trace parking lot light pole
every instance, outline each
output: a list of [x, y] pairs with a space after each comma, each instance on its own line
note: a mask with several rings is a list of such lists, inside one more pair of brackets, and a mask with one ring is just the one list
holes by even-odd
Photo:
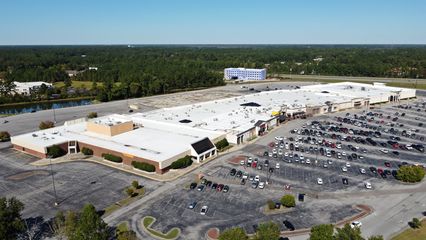
[[54, 205], [57, 206], [59, 205], [56, 191], [55, 182], [53, 173], [52, 160], [51, 156], [48, 156], [50, 163], [50, 168], [52, 180], [53, 187], [55, 199]]

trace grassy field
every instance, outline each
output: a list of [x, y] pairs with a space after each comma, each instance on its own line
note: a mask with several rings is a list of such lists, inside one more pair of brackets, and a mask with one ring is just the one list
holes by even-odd
[[120, 208], [128, 205], [144, 196], [145, 190], [144, 188], [139, 188], [141, 189], [135, 189], [134, 192], [135, 190], [134, 196], [130, 197], [127, 197], [111, 205], [106, 208], [104, 213], [103, 216], [106, 216], [110, 214]]
[[116, 231], [116, 235], [120, 235], [118, 234], [129, 231], [129, 226], [127, 225], [129, 225], [127, 221], [126, 221], [119, 223], [117, 226]]
[[423, 226], [418, 229], [414, 229], [410, 228], [406, 230], [405, 230], [396, 236], [391, 239], [394, 240], [415, 240], [426, 239], [426, 219], [425, 219], [421, 221]]
[[[88, 90], [90, 90], [92, 87], [92, 82], [90, 81], [72, 81], [72, 82], [71, 86], [75, 88], [84, 88]], [[54, 83], [54, 85], [55, 88], [60, 88], [64, 86], [65, 85], [64, 82], [58, 82]], [[102, 86], [102, 83], [97, 83], [97, 86]]]
[[165, 234], [161, 232], [154, 230], [149, 227], [155, 220], [154, 218], [150, 216], [145, 216], [142, 221], [143, 225], [148, 232], [153, 235], [163, 239], [176, 239], [180, 234], [180, 230], [177, 228], [173, 228], [170, 230]]

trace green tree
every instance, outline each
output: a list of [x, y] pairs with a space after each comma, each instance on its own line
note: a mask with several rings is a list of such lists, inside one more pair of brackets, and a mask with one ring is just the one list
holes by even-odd
[[370, 240], [384, 240], [383, 236], [379, 235], [375, 236], [371, 236], [367, 239]]
[[97, 118], [98, 116], [97, 112], [90, 112], [87, 116], [87, 118], [92, 119], [93, 118]]
[[412, 183], [419, 182], [423, 179], [425, 175], [425, 171], [423, 167], [419, 166], [411, 165], [412, 166], [406, 165], [408, 166], [402, 166], [402, 167], [398, 169], [397, 173], [396, 178], [401, 181], [408, 182]]
[[86, 204], [83, 208], [79, 218], [78, 223], [76, 227], [75, 232], [69, 240], [107, 240], [109, 236], [108, 231], [107, 225], [98, 214], [94, 206], [90, 204]]
[[54, 236], [59, 239], [61, 239], [66, 236], [65, 221], [65, 216], [63, 211], [58, 211], [55, 216], [50, 226]]
[[220, 240], [247, 240], [248, 238], [248, 237], [245, 231], [240, 227], [236, 227], [234, 228], [230, 228], [225, 230], [220, 234], [219, 239]]
[[134, 193], [134, 189], [132, 188], [128, 188], [126, 189], [126, 193], [129, 197], [133, 197]]
[[17, 235], [25, 229], [24, 223], [21, 217], [21, 213], [24, 208], [24, 204], [15, 198], [13, 197], [8, 199], [3, 196], [0, 200], [0, 235], [1, 239], [16, 239]]
[[4, 131], [0, 131], [0, 142], [3, 142], [10, 141], [10, 134], [8, 132]]
[[271, 210], [275, 209], [275, 205], [274, 201], [270, 200], [268, 200], [267, 203], [269, 210]]
[[311, 231], [309, 240], [333, 240], [334, 226], [331, 224], [320, 224], [322, 225], [318, 225], [311, 228]]
[[134, 189], [139, 189], [140, 187], [139, 182], [136, 180], [132, 181], [132, 184], [131, 184]]
[[41, 130], [47, 129], [49, 128], [53, 128], [55, 126], [53, 122], [51, 121], [42, 121], [41, 123], [40, 121], [39, 128]]
[[64, 225], [65, 229], [64, 230], [65, 234], [68, 238], [69, 239], [73, 239], [73, 235], [75, 234], [75, 229], [76, 231], [78, 221], [78, 217], [76, 213], [72, 211], [68, 211], [65, 216], [65, 220]]
[[346, 225], [342, 228], [338, 228], [336, 229], [337, 231], [335, 235], [335, 240], [364, 240], [362, 236], [361, 237], [361, 232], [359, 228], [355, 227], [356, 228], [350, 228], [352, 227], [348, 224], [344, 224]]
[[122, 232], [118, 234], [117, 239], [118, 240], [138, 240], [137, 236], [135, 232], [131, 230], [123, 232]]
[[3, 80], [4, 79], [0, 80], [0, 96], [5, 96], [10, 95], [15, 88], [16, 86], [13, 82], [13, 81], [5, 79]]
[[258, 240], [278, 240], [278, 239], [280, 235], [280, 230], [279, 225], [271, 221], [270, 222], [262, 223], [259, 226], [256, 232], [256, 236], [255, 239]]
[[286, 207], [295, 207], [296, 203], [295, 201], [295, 197], [293, 195], [287, 194], [288, 195], [284, 195], [281, 199], [281, 204]]
[[422, 224], [420, 220], [417, 218], [413, 218], [411, 222], [412, 229], [413, 228], [420, 228]]

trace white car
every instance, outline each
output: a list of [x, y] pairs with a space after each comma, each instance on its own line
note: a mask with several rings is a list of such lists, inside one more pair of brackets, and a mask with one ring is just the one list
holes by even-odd
[[207, 207], [206, 205], [202, 207], [200, 211], [201, 216], [202, 215], [206, 215], [206, 214], [208, 210], [208, 205]]
[[284, 140], [283, 139], [283, 137], [281, 136], [277, 136], [276, 135], [275, 140], [280, 141]]
[[260, 177], [261, 176], [257, 175], [254, 177], [254, 181], [260, 182], [258, 181], [260, 181]]
[[361, 174], [366, 174], [366, 170], [363, 168], [361, 168], [359, 169]]
[[278, 151], [278, 155], [282, 156], [283, 154], [283, 153], [282, 149], [279, 149]]
[[359, 221], [355, 221], [353, 222], [352, 222], [350, 226], [352, 227], [350, 228], [360, 228], [362, 225], [363, 224]]
[[367, 182], [364, 183], [366, 189], [371, 189], [372, 187], [371, 183]]
[[303, 158], [305, 157], [301, 154], [299, 158], [301, 160], [305, 159]]
[[412, 150], [413, 148], [411, 144], [407, 144], [406, 147], [408, 150]]
[[343, 172], [347, 172], [347, 170], [348, 172], [347, 167], [346, 168], [345, 166], [341, 168]]
[[380, 149], [381, 152], [387, 154], [389, 151], [386, 149]]
[[322, 185], [323, 183], [323, 182], [322, 178], [317, 178], [317, 183], [318, 185]]
[[311, 162], [310, 159], [306, 159], [305, 163], [308, 164], [312, 163]]
[[289, 156], [289, 153], [288, 152], [284, 152], [284, 156], [287, 157]]
[[347, 166], [348, 168], [352, 166], [351, 165], [348, 161], [346, 164], [346, 168]]
[[325, 162], [323, 165], [324, 168], [328, 168], [328, 166]]
[[243, 160], [241, 160], [240, 163], [240, 165], [245, 165], [245, 161]]
[[346, 156], [346, 152], [342, 152], [342, 155], [345, 156]]
[[278, 169], [280, 168], [280, 164], [278, 163], [276, 163], [275, 168]]
[[269, 152], [268, 155], [270, 157], [274, 156], [273, 155], [272, 152]]
[[265, 185], [265, 183], [263, 182], [259, 182], [258, 188], [260, 189], [264, 189]]
[[274, 148], [272, 151], [273, 154], [277, 154], [277, 149]]

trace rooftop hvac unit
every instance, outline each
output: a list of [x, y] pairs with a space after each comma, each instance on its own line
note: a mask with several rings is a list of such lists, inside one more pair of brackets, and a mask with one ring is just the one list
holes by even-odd
[[255, 123], [255, 120], [252, 120], [249, 122], [254, 123]]
[[234, 124], [235, 124], [235, 121], [232, 121], [229, 123]]
[[218, 121], [218, 118], [214, 118], [213, 121]]

